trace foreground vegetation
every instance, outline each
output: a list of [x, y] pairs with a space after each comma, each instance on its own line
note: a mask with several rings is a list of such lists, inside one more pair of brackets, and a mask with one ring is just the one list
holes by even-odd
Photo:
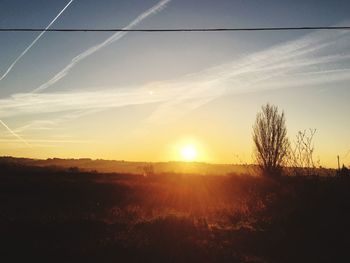
[[2, 163], [0, 177], [0, 235], [1, 257], [7, 262], [13, 262], [22, 259], [51, 262], [263, 262], [345, 262], [350, 259], [347, 250], [349, 242], [350, 204], [350, 177], [283, 177], [276, 179], [239, 175], [221, 176], [206, 176], [179, 174], [164, 174], [148, 176], [80, 172], [74, 169], [69, 170], [22, 166]]

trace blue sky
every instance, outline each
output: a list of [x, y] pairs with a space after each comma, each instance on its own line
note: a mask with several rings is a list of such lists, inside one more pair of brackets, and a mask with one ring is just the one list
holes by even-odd
[[[43, 158], [57, 156], [161, 161], [178, 158], [173, 149], [179, 141], [194, 140], [202, 151], [201, 161], [233, 162], [236, 155], [247, 162], [251, 161], [251, 128], [257, 111], [266, 102], [274, 103], [286, 112], [290, 138], [299, 130], [316, 127], [316, 152], [322, 164], [335, 167], [337, 154], [342, 155], [344, 163], [350, 163], [350, 140], [347, 136], [350, 126], [345, 117], [350, 111], [349, 101], [350, 31], [303, 31], [298, 32], [154, 33], [130, 33], [110, 38], [114, 33], [45, 33], [18, 61], [0, 82], [0, 119], [18, 136], [28, 142], [29, 147], [4, 126], [0, 132], [1, 154]], [[350, 1], [198, 1], [171, 0], [133, 25], [133, 29], [140, 28], [253, 27], [350, 25]], [[128, 25], [144, 12], [159, 5], [158, 1], [107, 1], [74, 0], [54, 23], [51, 28], [121, 28]], [[37, 1], [1, 0], [0, 27], [34, 27], [45, 28], [69, 1]], [[4, 74], [11, 64], [40, 33], [0, 32], [0, 76]]]

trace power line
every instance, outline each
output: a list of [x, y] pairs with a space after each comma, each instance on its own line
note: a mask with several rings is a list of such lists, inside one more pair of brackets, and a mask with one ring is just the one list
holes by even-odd
[[43, 28], [0, 28], [0, 32], [40, 32], [44, 31], [49, 32], [216, 32], [239, 31], [278, 31], [301, 30], [350, 30], [350, 26], [319, 26], [315, 27], [311, 26], [312, 27], [262, 27], [240, 28], [187, 28], [165, 29], [122, 29], [118, 28], [102, 29], [80, 28], [51, 28], [47, 29]]

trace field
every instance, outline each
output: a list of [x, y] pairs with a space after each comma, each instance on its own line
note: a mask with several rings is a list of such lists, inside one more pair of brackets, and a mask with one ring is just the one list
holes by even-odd
[[38, 167], [15, 164], [1, 163], [0, 172], [0, 242], [2, 262], [30, 261], [61, 262], [349, 262], [350, 227], [350, 177], [301, 176], [285, 177], [275, 180], [245, 175], [231, 175], [223, 176], [163, 173], [147, 176], [132, 174], [85, 172], [75, 169]]

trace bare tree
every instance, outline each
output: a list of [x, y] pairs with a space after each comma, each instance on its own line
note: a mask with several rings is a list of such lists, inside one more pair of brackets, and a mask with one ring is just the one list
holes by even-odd
[[313, 139], [317, 129], [309, 129], [307, 130], [299, 131], [296, 136], [296, 138], [290, 150], [289, 162], [290, 162], [289, 166], [292, 167], [295, 175], [309, 175], [313, 174], [316, 167], [313, 156], [314, 152], [314, 144]]
[[283, 164], [285, 163], [289, 147], [289, 141], [287, 137], [287, 129], [286, 129], [284, 112], [279, 113], [277, 106], [267, 104], [262, 106], [262, 110], [257, 114], [256, 121], [253, 127], [253, 138], [255, 145], [255, 156], [258, 164], [265, 176], [277, 176], [281, 174]]

